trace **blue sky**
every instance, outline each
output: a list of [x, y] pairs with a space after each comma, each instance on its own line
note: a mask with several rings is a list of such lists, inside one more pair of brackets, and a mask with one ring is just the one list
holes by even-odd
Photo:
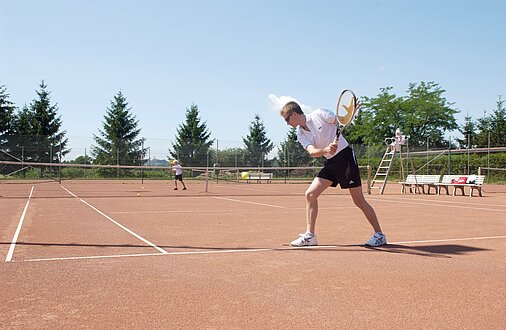
[[122, 90], [139, 122], [141, 134], [154, 144], [153, 151], [166, 152], [175, 136], [177, 127], [185, 120], [185, 109], [196, 103], [213, 137], [219, 141], [219, 147], [240, 146], [256, 113], [261, 116], [270, 139], [277, 144], [285, 139], [288, 128], [278, 113], [275, 105], [291, 97], [304, 104], [307, 110], [320, 107], [333, 109], [340, 89], [351, 88], [359, 95], [376, 96], [382, 87], [392, 86], [396, 95], [405, 95], [409, 82], [434, 81], [447, 91], [444, 95], [461, 113], [456, 117], [461, 124], [466, 113], [477, 119], [494, 108], [499, 95], [506, 95], [506, 19], [506, 1], [400, 0], [379, 1], [297, 0], [183, 0], [179, 1], [129, 0], [20, 0], [14, 1], [0, 0], [0, 85], [5, 85], [12, 101], [20, 108], [34, 99], [41, 79], [48, 85], [53, 103], [57, 103], [74, 155], [91, 144], [90, 139], [101, 128], [104, 114], [115, 94]]

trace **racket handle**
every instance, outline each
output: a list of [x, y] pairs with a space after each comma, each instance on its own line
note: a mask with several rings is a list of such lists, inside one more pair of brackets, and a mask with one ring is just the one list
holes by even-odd
[[341, 134], [341, 128], [339, 125], [336, 129], [336, 136], [334, 142], [337, 143]]

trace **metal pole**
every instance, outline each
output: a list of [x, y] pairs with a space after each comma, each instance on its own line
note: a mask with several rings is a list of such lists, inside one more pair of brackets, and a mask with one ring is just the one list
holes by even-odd
[[[427, 137], [427, 141], [426, 144], [427, 148], [426, 161], [428, 164], [429, 160], [429, 137]], [[428, 165], [426, 169], [426, 174], [428, 174]]]
[[489, 175], [490, 161], [490, 148], [491, 138], [491, 134], [489, 130], [488, 135], [488, 139], [487, 162], [487, 176]]
[[467, 151], [468, 156], [467, 159], [468, 157], [467, 168], [467, 175], [469, 175], [470, 169], [470, 134], [469, 132], [467, 136], [468, 138], [467, 146], [468, 148], [468, 153]]
[[144, 138], [142, 139], [141, 150], [141, 181], [142, 185], [144, 182], [144, 172], [143, 168], [145, 155], [144, 144]]
[[448, 145], [448, 163], [447, 174], [450, 174], [451, 170], [451, 136], [449, 136]]

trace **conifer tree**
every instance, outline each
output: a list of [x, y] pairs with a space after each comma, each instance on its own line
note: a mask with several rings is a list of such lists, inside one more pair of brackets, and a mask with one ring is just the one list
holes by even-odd
[[1, 85], [0, 88], [0, 160], [14, 160], [9, 156], [11, 151], [13, 142], [13, 132], [14, 112], [16, 108], [13, 102], [11, 102], [9, 98], [10, 96], [7, 91], [4, 85]]
[[459, 132], [463, 135], [463, 139], [457, 139], [460, 148], [473, 148], [475, 145], [476, 141], [476, 125], [475, 123], [469, 115], [467, 115], [464, 120], [465, 120], [464, 124], [460, 129], [459, 127]]
[[283, 141], [278, 149], [278, 157], [280, 161], [283, 166], [291, 167], [302, 166], [310, 166], [311, 164], [312, 158], [306, 150], [302, 146], [297, 139], [297, 128], [290, 128], [285, 141]]
[[12, 144], [12, 155], [26, 161], [51, 163], [52, 162], [60, 162], [62, 156], [66, 155], [70, 150], [66, 148], [69, 140], [65, 137], [66, 131], [61, 131], [62, 121], [61, 117], [58, 113], [58, 108], [57, 104], [51, 105], [50, 93], [47, 89], [47, 85], [42, 81], [37, 92], [37, 98], [32, 101], [29, 106], [25, 106], [14, 118], [12, 131], [14, 136], [14, 140]]
[[251, 124], [249, 128], [249, 134], [243, 139], [246, 149], [246, 153], [245, 158], [247, 165], [252, 166], [265, 166], [265, 160], [270, 151], [274, 148], [273, 143], [267, 138], [266, 133], [265, 127], [259, 115], [255, 114], [254, 120]]
[[169, 151], [170, 155], [173, 159], [178, 159], [183, 166], [203, 166], [207, 165], [207, 158], [210, 148], [214, 142], [214, 139], [210, 139], [210, 132], [208, 131], [206, 123], [201, 121], [199, 117], [199, 110], [197, 105], [193, 104], [188, 108], [186, 110], [186, 117], [185, 122], [181, 124], [177, 129], [176, 142], [172, 143], [172, 147]]
[[5, 85], [1, 85], [0, 88], [0, 136], [5, 135], [11, 133], [14, 116], [15, 107], [13, 102], [11, 102], [9, 98], [10, 96], [7, 92]]
[[91, 149], [95, 164], [120, 165], [141, 165], [144, 163], [143, 156], [146, 153], [142, 150], [143, 140], [137, 138], [141, 130], [138, 127], [138, 122], [132, 112], [132, 108], [128, 107], [128, 103], [125, 97], [120, 90], [114, 97], [104, 116], [103, 129], [99, 131], [99, 136], [94, 135], [95, 144]]
[[480, 147], [488, 147], [490, 139], [490, 146], [493, 147], [506, 146], [506, 109], [504, 105], [504, 99], [503, 101], [500, 95], [496, 104], [496, 110], [495, 108], [489, 116], [485, 115], [477, 120], [477, 129], [479, 132], [476, 137], [477, 145]]

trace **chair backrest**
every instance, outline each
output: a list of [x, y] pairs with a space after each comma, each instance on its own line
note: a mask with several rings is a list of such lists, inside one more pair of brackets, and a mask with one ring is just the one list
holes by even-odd
[[[443, 183], [447, 184], [452, 183], [452, 180], [456, 180], [462, 177], [471, 177], [471, 175], [444, 175], [441, 181], [441, 183]], [[484, 175], [473, 175], [474, 180], [474, 184], [478, 185], [482, 185], [484, 183], [485, 177]]]
[[418, 183], [425, 184], [429, 184], [439, 182], [441, 177], [440, 175], [417, 175], [416, 178]]
[[447, 184], [452, 183], [452, 180], [456, 180], [463, 176], [464, 175], [444, 175], [441, 181], [441, 183], [443, 183]]

